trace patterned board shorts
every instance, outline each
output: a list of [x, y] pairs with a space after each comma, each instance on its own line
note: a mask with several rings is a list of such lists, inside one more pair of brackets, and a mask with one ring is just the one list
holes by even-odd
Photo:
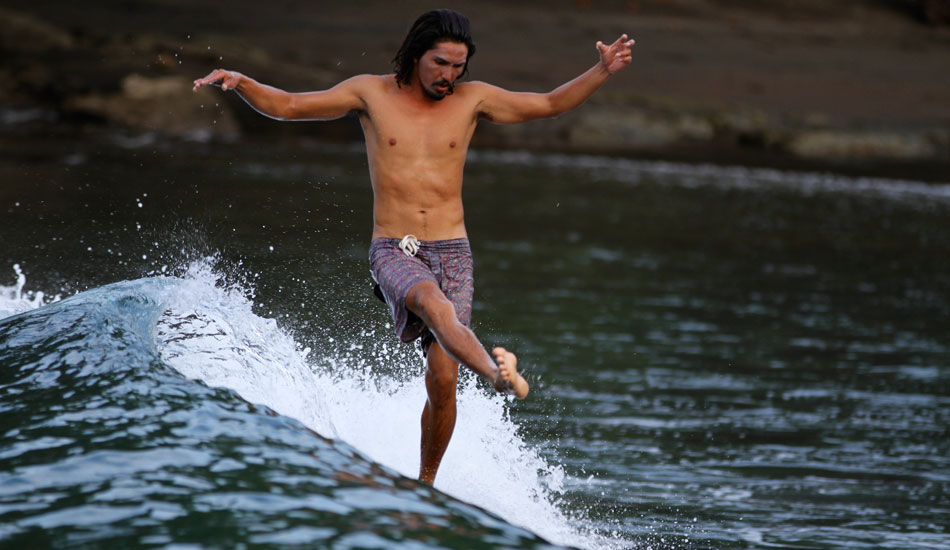
[[419, 317], [407, 309], [405, 303], [408, 292], [415, 285], [423, 281], [432, 281], [438, 286], [453, 305], [458, 319], [465, 326], [470, 326], [474, 288], [473, 260], [469, 243], [467, 238], [437, 241], [418, 241], [418, 250], [411, 257], [400, 248], [400, 239], [380, 238], [373, 240], [369, 250], [370, 269], [376, 284], [373, 292], [388, 305], [395, 324], [396, 335], [406, 344], [420, 338], [424, 353], [435, 339]]

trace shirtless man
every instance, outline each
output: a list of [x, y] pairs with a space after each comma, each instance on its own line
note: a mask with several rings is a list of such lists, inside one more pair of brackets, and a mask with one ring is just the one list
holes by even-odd
[[472, 262], [464, 220], [461, 193], [466, 152], [479, 119], [500, 123], [516, 123], [557, 116], [580, 105], [613, 74], [630, 64], [632, 41], [625, 34], [609, 46], [597, 41], [600, 60], [582, 75], [548, 93], [516, 93], [481, 82], [455, 82], [467, 72], [468, 63], [475, 50], [467, 17], [450, 10], [427, 11], [415, 22], [393, 62], [395, 74], [354, 76], [325, 91], [289, 93], [260, 83], [237, 72], [219, 69], [194, 82], [195, 91], [208, 84], [235, 91], [259, 113], [280, 120], [333, 120], [357, 112], [364, 133], [374, 198], [374, 217], [370, 261], [378, 295], [388, 304], [395, 321], [397, 335], [406, 343], [421, 337], [427, 365], [425, 380], [428, 398], [421, 417], [422, 435], [419, 479], [432, 485], [455, 426], [458, 368], [461, 363], [485, 378], [499, 391], [525, 398], [530, 386], [517, 370], [517, 356], [501, 347], [493, 348], [494, 361], [471, 330]]

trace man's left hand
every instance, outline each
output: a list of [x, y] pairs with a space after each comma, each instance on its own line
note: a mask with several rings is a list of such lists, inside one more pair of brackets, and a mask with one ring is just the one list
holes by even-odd
[[601, 62], [609, 74], [613, 74], [629, 65], [632, 59], [631, 47], [636, 43], [633, 39], [628, 39], [627, 35], [623, 33], [615, 42], [608, 46], [599, 40], [596, 45], [601, 57]]

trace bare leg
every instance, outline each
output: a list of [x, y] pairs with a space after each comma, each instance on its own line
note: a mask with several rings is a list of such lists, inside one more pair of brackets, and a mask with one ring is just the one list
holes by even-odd
[[446, 353], [437, 342], [431, 345], [427, 354], [426, 388], [428, 397], [421, 418], [422, 437], [421, 442], [421, 455], [419, 479], [430, 484], [434, 482], [439, 466], [453, 433], [456, 420], [456, 395], [458, 376], [458, 363]]
[[456, 420], [456, 397], [459, 363], [463, 364], [489, 380], [498, 391], [513, 392], [520, 398], [525, 397], [529, 390], [528, 384], [517, 370], [517, 360], [514, 354], [502, 348], [495, 348], [493, 352], [498, 362], [493, 361], [473, 332], [458, 321], [454, 307], [434, 283], [421, 282], [410, 289], [406, 301], [407, 308], [420, 317], [436, 338], [427, 353], [426, 385], [428, 398], [422, 414], [421, 423], [422, 430], [420, 470], [419, 479], [430, 484], [434, 482], [440, 463], [453, 433]]
[[500, 359], [506, 357], [505, 368], [499, 368], [471, 330], [459, 322], [452, 304], [435, 284], [430, 282], [421, 282], [411, 288], [406, 299], [406, 307], [421, 318], [448, 356], [457, 362], [466, 366], [487, 379], [499, 392], [514, 392], [517, 397], [522, 398], [528, 393], [528, 384], [518, 372], [516, 366], [517, 361], [514, 354], [497, 347], [494, 354]]

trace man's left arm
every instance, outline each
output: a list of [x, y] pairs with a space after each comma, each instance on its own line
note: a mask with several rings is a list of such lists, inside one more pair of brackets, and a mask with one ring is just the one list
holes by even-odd
[[513, 92], [493, 86], [486, 85], [485, 97], [479, 107], [479, 116], [497, 123], [516, 123], [557, 116], [579, 106], [608, 80], [610, 76], [629, 65], [632, 59], [631, 48], [635, 42], [624, 34], [609, 46], [597, 41], [596, 46], [600, 55], [599, 62], [578, 77], [545, 94], [533, 93]]

